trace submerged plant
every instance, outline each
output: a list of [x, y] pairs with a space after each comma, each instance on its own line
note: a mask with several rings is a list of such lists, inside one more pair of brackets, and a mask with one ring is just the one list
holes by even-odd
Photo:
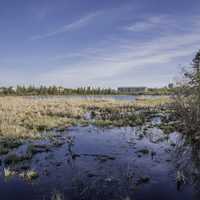
[[64, 200], [64, 195], [58, 191], [56, 190], [55, 190], [52, 195], [51, 200]]
[[177, 188], [179, 190], [182, 184], [185, 184], [185, 177], [183, 173], [183, 172], [178, 170], [176, 174], [176, 178]]
[[12, 164], [16, 164], [23, 161], [31, 159], [31, 156], [29, 155], [22, 156], [15, 154], [11, 154], [9, 155], [5, 158], [4, 163], [7, 165]]

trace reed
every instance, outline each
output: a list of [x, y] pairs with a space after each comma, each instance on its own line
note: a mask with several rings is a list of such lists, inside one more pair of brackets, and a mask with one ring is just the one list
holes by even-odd
[[[54, 128], [65, 127], [73, 125], [85, 119], [84, 118], [85, 113], [90, 112], [100, 117], [101, 118], [96, 120], [108, 120], [116, 122], [117, 118], [121, 119], [126, 117], [127, 113], [129, 114], [128, 120], [132, 119], [134, 113], [136, 109], [145, 108], [154, 108], [157, 106], [161, 106], [165, 104], [170, 102], [170, 98], [152, 99], [141, 99], [134, 102], [121, 101], [109, 100], [94, 100], [68, 99], [50, 98], [44, 99], [40, 99], [28, 97], [0, 97], [0, 136], [4, 137], [24, 139], [29, 138], [37, 138], [42, 137], [42, 131], [48, 130]], [[123, 121], [121, 122], [123, 126]]]

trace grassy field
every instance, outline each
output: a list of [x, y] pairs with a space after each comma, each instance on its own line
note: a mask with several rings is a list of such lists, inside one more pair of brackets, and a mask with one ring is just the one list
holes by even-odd
[[4, 137], [15, 138], [36, 138], [41, 137], [42, 131], [48, 130], [52, 128], [61, 128], [66, 127], [80, 123], [90, 123], [90, 121], [85, 119], [85, 114], [89, 112], [97, 120], [92, 122], [96, 125], [108, 125], [112, 124], [117, 125], [129, 125], [133, 123], [132, 125], [142, 123], [142, 117], [138, 118], [135, 114], [135, 110], [142, 109], [157, 108], [161, 106], [165, 105], [171, 102], [170, 98], [164, 97], [156, 99], [139, 99], [134, 102], [119, 101], [109, 100], [81, 100], [49, 99], [36, 99], [24, 97], [0, 97], [0, 136]]

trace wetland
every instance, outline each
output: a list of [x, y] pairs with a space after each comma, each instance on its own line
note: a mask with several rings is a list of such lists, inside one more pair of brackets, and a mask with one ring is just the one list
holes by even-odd
[[198, 151], [189, 144], [181, 131], [173, 109], [173, 99], [169, 97], [151, 98], [138, 98], [134, 100], [93, 99], [34, 98], [20, 97], [0, 97], [1, 117], [0, 132], [1, 136], [0, 147], [1, 172], [0, 177], [0, 190], [1, 198], [6, 200], [19, 199], [41, 200], [84, 199], [117, 199], [121, 200], [166, 199], [179, 199], [188, 200], [199, 199], [199, 193], [198, 189], [200, 174]]

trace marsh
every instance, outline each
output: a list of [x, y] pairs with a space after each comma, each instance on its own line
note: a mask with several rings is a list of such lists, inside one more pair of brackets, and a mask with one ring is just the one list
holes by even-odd
[[0, 199], [5, 200], [177, 200], [200, 200], [200, 49], [200, 25], [199, 0], [98, 0], [0, 0], [0, 159]]
[[[173, 102], [170, 98], [140, 99], [133, 101], [109, 100], [93, 100], [45, 99], [34, 99], [18, 97], [1, 98], [1, 110], [4, 124], [1, 124], [1, 147], [1, 165], [0, 192], [3, 199], [11, 200], [15, 198], [20, 199], [40, 200], [56, 198], [67, 199], [143, 199], [194, 199], [198, 197], [198, 189], [191, 177], [193, 173], [186, 173], [183, 166], [179, 152], [188, 151], [189, 146], [185, 144], [184, 137], [177, 131], [170, 104]], [[26, 131], [20, 135], [19, 127]], [[17, 132], [4, 131], [14, 129]], [[195, 177], [199, 176], [197, 171]], [[192, 157], [188, 155], [186, 159]]]

